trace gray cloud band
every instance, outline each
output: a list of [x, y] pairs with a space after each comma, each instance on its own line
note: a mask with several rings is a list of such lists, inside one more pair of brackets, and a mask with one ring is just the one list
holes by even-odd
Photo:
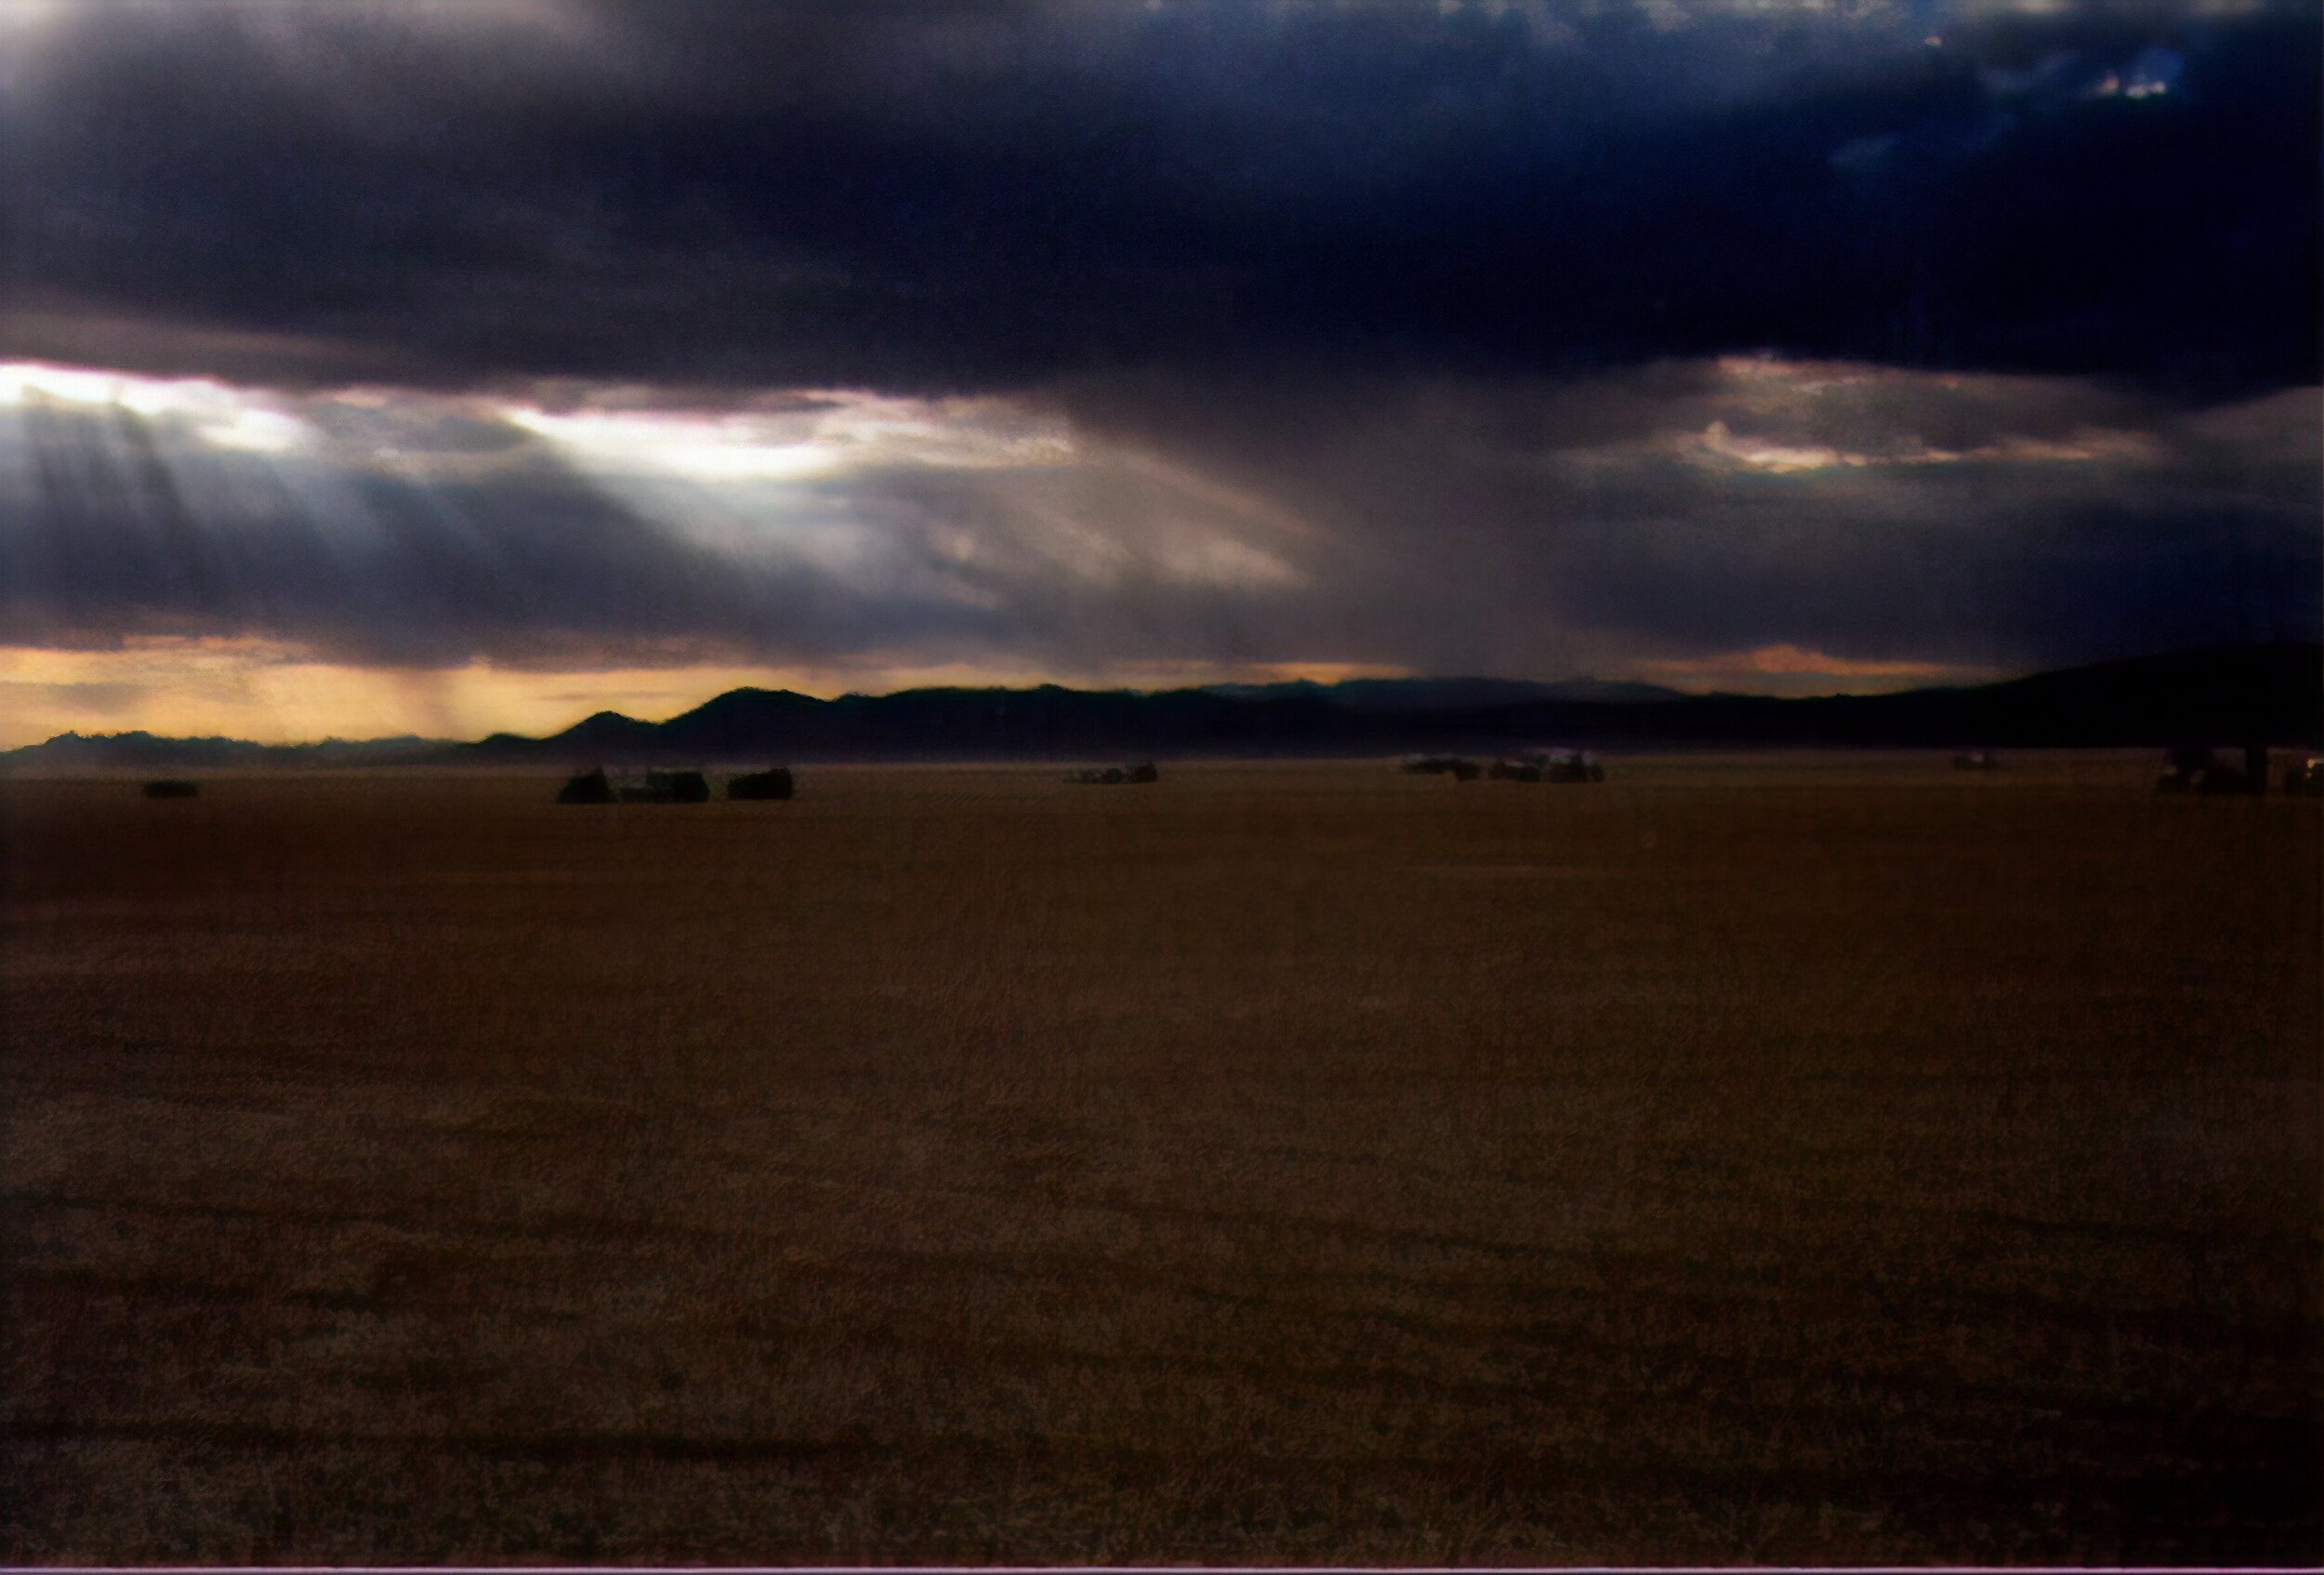
[[2319, 397], [2304, 390], [2198, 409], [2089, 382], [1745, 360], [1661, 364], [1584, 381], [1271, 376], [1229, 386], [1176, 377], [1088, 379], [1021, 398], [942, 403], [833, 394], [681, 408], [630, 389], [561, 388], [548, 400], [395, 394], [289, 395], [21, 374], [0, 416], [0, 642], [100, 647], [138, 634], [257, 634], [339, 660], [431, 668], [480, 658], [546, 668], [704, 660], [835, 663], [963, 661], [1088, 672], [1163, 662], [1334, 661], [1546, 675], [1789, 642], [1851, 657], [2027, 666], [2220, 640], [2316, 637]]

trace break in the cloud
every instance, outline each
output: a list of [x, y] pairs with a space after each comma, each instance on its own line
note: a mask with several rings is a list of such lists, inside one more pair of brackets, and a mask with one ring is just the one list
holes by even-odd
[[[2315, 635], [2319, 396], [2304, 389], [2192, 410], [2154, 395], [2088, 382], [1727, 357], [1573, 379], [1172, 378], [1086, 380], [1025, 395], [937, 399], [828, 391], [683, 404], [638, 387], [542, 386], [516, 395], [261, 391], [20, 365], [0, 370], [0, 645], [77, 652], [73, 682], [108, 682], [107, 652], [135, 649], [146, 673], [172, 640], [287, 681], [286, 663], [375, 672], [369, 713], [429, 717], [411, 696], [460, 690], [467, 701], [433, 703], [453, 725], [532, 723], [549, 695], [587, 711], [574, 671], [603, 671], [601, 703], [754, 678], [827, 691], [948, 678], [1147, 682], [1288, 670], [1642, 674], [1736, 688], [1873, 687], [2225, 640]], [[1819, 653], [1813, 677], [1764, 652]]]
[[2310, 0], [887, 0], [110, 3], [0, 0], [0, 700], [16, 717], [104, 727], [274, 714], [267, 733], [547, 726], [606, 703], [661, 712], [743, 679], [829, 691], [938, 679], [1145, 682], [1349, 670], [1669, 676], [1705, 686], [1870, 687], [2318, 629], [2318, 11]]

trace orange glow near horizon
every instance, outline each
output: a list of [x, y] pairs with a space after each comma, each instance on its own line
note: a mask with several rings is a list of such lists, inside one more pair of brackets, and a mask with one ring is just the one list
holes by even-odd
[[[410, 735], [470, 740], [501, 731], [543, 736], [605, 709], [649, 721], [667, 720], [735, 687], [786, 689], [824, 697], [936, 686], [1027, 688], [1049, 682], [1085, 688], [1170, 689], [1221, 682], [1250, 683], [1414, 676], [1408, 668], [1334, 661], [1231, 664], [1164, 660], [1085, 672], [966, 662], [870, 661], [844, 666], [781, 666], [707, 662], [539, 672], [478, 663], [448, 669], [395, 668], [322, 661], [272, 642], [248, 639], [142, 639], [105, 652], [0, 646], [0, 749], [38, 743], [68, 731], [86, 735], [141, 731], [164, 736], [225, 736], [275, 744]], [[1690, 690], [1789, 695], [1873, 692], [1999, 678], [1997, 669], [1903, 660], [1852, 659], [1788, 643], [1712, 655], [1638, 662], [1622, 674]]]
[[1845, 658], [1786, 642], [1704, 657], [1651, 661], [1639, 664], [1641, 676], [1690, 690], [1727, 690], [1783, 695], [1873, 692], [1934, 685], [1987, 682], [2003, 676], [1994, 668], [1919, 661]]
[[1068, 673], [968, 663], [795, 667], [706, 663], [587, 670], [534, 671], [475, 664], [450, 669], [390, 668], [312, 660], [283, 646], [251, 639], [137, 640], [117, 650], [84, 651], [0, 646], [0, 749], [37, 743], [69, 731], [87, 735], [141, 731], [164, 736], [227, 736], [267, 744], [408, 735], [469, 740], [497, 732], [550, 735], [602, 709], [658, 721], [737, 687], [786, 689], [825, 697], [930, 686], [1029, 687], [1050, 682], [1087, 687], [1170, 688], [1224, 682], [1258, 682], [1405, 676], [1405, 668], [1332, 662], [1229, 665], [1186, 662], [1143, 664], [1103, 672]]

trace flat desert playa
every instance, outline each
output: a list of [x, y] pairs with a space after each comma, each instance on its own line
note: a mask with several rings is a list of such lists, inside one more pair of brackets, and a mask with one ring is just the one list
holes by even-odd
[[146, 801], [132, 779], [0, 781], [6, 854], [0, 1559], [58, 1561], [2315, 1562], [2319, 1525], [2319, 1087], [2324, 804], [2156, 795], [2149, 753], [2007, 756], [1993, 774], [1954, 772], [1941, 754], [1611, 757], [1603, 786], [1458, 784], [1367, 762], [1175, 764], [1152, 786], [1069, 786], [1060, 765], [802, 767], [792, 802], [558, 807], [556, 774], [210, 774], [196, 800]]

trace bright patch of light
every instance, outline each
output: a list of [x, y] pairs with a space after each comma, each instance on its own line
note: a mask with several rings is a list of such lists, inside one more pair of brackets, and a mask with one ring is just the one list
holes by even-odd
[[117, 374], [20, 363], [0, 364], [0, 401], [19, 404], [33, 395], [92, 404], [116, 404], [128, 380]]
[[0, 405], [21, 404], [36, 399], [122, 408], [146, 418], [179, 422], [200, 442], [215, 446], [257, 453], [284, 453], [303, 445], [310, 435], [304, 422], [274, 407], [262, 397], [205, 379], [162, 379], [34, 363], [0, 363]]
[[1720, 372], [1730, 383], [1766, 386], [1782, 394], [1818, 393], [1836, 388], [1860, 387], [1873, 383], [1881, 375], [1880, 369], [1848, 363], [1788, 361], [1767, 353], [1722, 356], [1716, 364]]
[[1052, 424], [1031, 423], [988, 401], [924, 401], [835, 393], [816, 396], [806, 409], [749, 409], [735, 413], [596, 410], [560, 415], [530, 407], [509, 408], [507, 418], [561, 445], [590, 469], [664, 474], [702, 483], [798, 480], [894, 464], [971, 470], [1052, 466], [1072, 461], [1075, 450], [1067, 433]]
[[2135, 100], [2164, 97], [2174, 89], [2184, 71], [2184, 61], [2175, 51], [2155, 46], [2143, 51], [2121, 72], [2110, 71], [2085, 90], [2084, 97], [2097, 99], [2119, 97]]
[[817, 443], [770, 443], [732, 422], [686, 417], [619, 414], [552, 415], [519, 408], [508, 413], [513, 423], [601, 462], [661, 470], [700, 482], [799, 478], [834, 468], [838, 456]]
[[1736, 434], [1723, 420], [1714, 420], [1702, 431], [1684, 440], [1685, 452], [1697, 462], [1719, 467], [1734, 466], [1776, 474], [1888, 467], [1929, 467], [1975, 462], [2020, 464], [2143, 463], [2158, 457], [2152, 440], [2141, 434], [2092, 428], [2080, 428], [2065, 438], [2005, 436], [1991, 443], [1962, 449], [1939, 448], [1914, 437], [1874, 451], [1845, 450], [1827, 444], [1799, 443]]
[[1867, 457], [1819, 445], [1790, 445], [1734, 436], [1724, 421], [1715, 420], [1700, 434], [1700, 446], [1710, 455], [1751, 468], [1781, 474], [1833, 468], [1837, 466], [1859, 467], [1868, 462]]
[[285, 453], [297, 448], [305, 441], [306, 430], [297, 419], [264, 409], [244, 409], [233, 413], [223, 420], [205, 424], [201, 433], [212, 445], [255, 453]]
[[0, 34], [8, 36], [11, 44], [21, 44], [24, 35], [35, 34], [46, 29], [67, 13], [66, 0], [0, 0]]

